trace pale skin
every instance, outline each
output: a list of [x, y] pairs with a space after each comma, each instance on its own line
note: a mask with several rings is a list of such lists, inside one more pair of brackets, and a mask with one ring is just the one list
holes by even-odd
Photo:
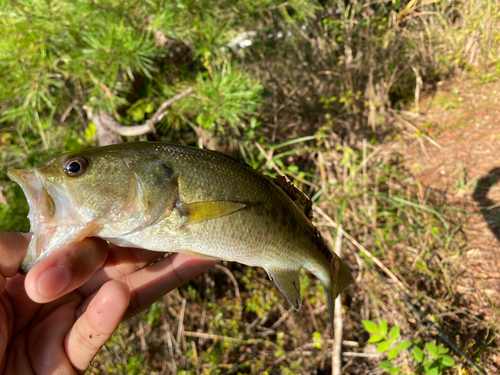
[[39, 262], [24, 276], [17, 272], [26, 253], [30, 234], [0, 232], [0, 374], [83, 374], [101, 347], [117, 328], [120, 322], [140, 312], [164, 295], [217, 263], [213, 260], [197, 258], [183, 254], [174, 254], [153, 264], [162, 254], [143, 250], [117, 247], [97, 238], [88, 238], [59, 250]]

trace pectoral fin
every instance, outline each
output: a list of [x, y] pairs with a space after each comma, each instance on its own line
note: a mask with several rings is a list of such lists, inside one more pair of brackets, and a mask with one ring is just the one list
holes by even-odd
[[278, 287], [285, 295], [287, 299], [290, 303], [296, 310], [300, 310], [302, 304], [300, 288], [299, 270], [287, 269], [272, 268], [267, 270], [269, 276], [275, 282]]
[[179, 253], [183, 253], [200, 258], [207, 259], [215, 260], [219, 260], [221, 258], [218, 258], [203, 254], [183, 249], [184, 250], [179, 250]]
[[187, 204], [185, 203], [177, 203], [176, 208], [182, 216], [187, 217], [183, 224], [184, 225], [188, 225], [203, 222], [207, 220], [218, 218], [235, 212], [245, 207], [245, 204], [223, 201], [208, 201], [206, 202], [196, 202]]

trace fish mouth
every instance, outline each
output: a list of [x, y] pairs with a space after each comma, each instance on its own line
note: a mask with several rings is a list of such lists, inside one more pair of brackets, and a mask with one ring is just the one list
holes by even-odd
[[33, 235], [28, 248], [28, 253], [24, 259], [20, 270], [26, 273], [33, 265], [56, 249], [72, 241], [78, 241], [93, 233], [95, 226], [90, 225], [85, 219], [82, 220], [79, 214], [79, 205], [72, 199], [71, 195], [77, 195], [77, 200], [81, 198], [76, 191], [71, 194], [64, 182], [55, 182], [45, 177], [44, 173], [34, 168], [27, 168], [23, 169], [12, 169], [8, 171], [8, 176], [14, 181], [20, 185], [28, 201], [29, 209], [30, 230]]
[[54, 234], [55, 227], [51, 221], [54, 216], [56, 206], [53, 198], [48, 192], [46, 188], [47, 182], [36, 170], [29, 168], [19, 170], [15, 169], [8, 170], [8, 176], [20, 186], [24, 193], [27, 199], [29, 207], [29, 212], [28, 217], [30, 221], [30, 231], [34, 233], [28, 248], [28, 253], [24, 259], [21, 267], [22, 271], [27, 272], [42, 255], [47, 248]]
[[53, 198], [48, 192], [44, 185], [45, 181], [36, 170], [28, 168], [23, 170], [12, 169], [8, 171], [8, 176], [20, 186], [26, 196], [30, 210], [28, 217], [31, 223], [35, 222], [40, 223], [46, 223], [50, 221], [54, 215], [55, 209], [55, 204]]

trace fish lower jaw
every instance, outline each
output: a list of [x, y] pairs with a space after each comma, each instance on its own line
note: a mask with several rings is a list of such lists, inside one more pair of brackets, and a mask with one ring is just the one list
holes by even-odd
[[57, 226], [44, 223], [39, 223], [33, 230], [34, 234], [29, 245], [28, 252], [32, 259], [36, 261], [42, 254], [49, 251], [51, 242], [56, 232]]
[[87, 236], [91, 236], [95, 227], [91, 225], [75, 226], [70, 222], [62, 225], [56, 221], [51, 221], [47, 223], [35, 223], [32, 227], [33, 235], [28, 248], [28, 253], [23, 262], [22, 269], [26, 272], [35, 264], [46, 256], [64, 246], [81, 240]]

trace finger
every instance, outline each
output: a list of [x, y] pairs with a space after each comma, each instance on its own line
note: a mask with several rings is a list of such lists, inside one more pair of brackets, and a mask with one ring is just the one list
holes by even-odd
[[165, 255], [165, 253], [145, 250], [135, 248], [121, 247], [111, 244], [110, 243], [108, 257], [103, 266], [98, 270], [95, 273], [89, 281], [80, 287], [79, 291], [84, 295], [89, 296], [99, 289], [103, 284], [110, 280], [116, 279], [128, 274], [133, 273], [144, 268]]
[[25, 281], [25, 285], [28, 296], [35, 302], [44, 303], [49, 302], [79, 287], [83, 284], [92, 276], [95, 271], [101, 267], [107, 257], [109, 248], [105, 240], [94, 238], [85, 238], [84, 240], [62, 247], [39, 262], [28, 272]]
[[[180, 253], [176, 253], [146, 268], [133, 272], [122, 274], [120, 269], [112, 267], [110, 269], [111, 274], [118, 277], [115, 279], [125, 283], [129, 286], [131, 295], [131, 301], [125, 317], [127, 319], [141, 312], [167, 293], [195, 277], [219, 262], [219, 260], [206, 259]], [[81, 305], [77, 312], [77, 316], [83, 314], [86, 309], [88, 304], [94, 296], [95, 293], [89, 295]], [[87, 286], [88, 283], [78, 290], [80, 291]]]
[[13, 307], [14, 311], [13, 327], [12, 336], [16, 336], [20, 331], [30, 324], [32, 320], [40, 309], [41, 305], [32, 301], [27, 295], [24, 284], [25, 276], [20, 274], [18, 274], [13, 277], [8, 279], [5, 288]]
[[[65, 338], [67, 334], [75, 322], [75, 312], [82, 300], [80, 295], [76, 293], [71, 293], [43, 307], [51, 312], [44, 314], [43, 319], [35, 319], [29, 326], [26, 343], [26, 352], [29, 358], [28, 360], [35, 374], [75, 374], [76, 372], [68, 359], [64, 346]], [[60, 302], [64, 300], [64, 304]], [[36, 314], [38, 318], [40, 314]]]
[[23, 259], [26, 256], [28, 245], [32, 234], [27, 234], [15, 232], [6, 232], [0, 231], [0, 291], [5, 285], [6, 279], [17, 274]]
[[141, 312], [157, 300], [169, 292], [195, 277], [219, 262], [218, 260], [199, 258], [190, 255], [177, 253], [170, 256], [140, 271], [118, 278], [129, 286], [131, 295], [130, 305], [125, 316], [125, 320]]
[[121, 282], [115, 281], [110, 281], [102, 286], [90, 303], [85, 313], [81, 315], [68, 333], [65, 340], [65, 349], [69, 360], [74, 368], [80, 373], [84, 373], [95, 356], [103, 345], [111, 336], [118, 327], [121, 321], [129, 303], [129, 289], [127, 285]]

